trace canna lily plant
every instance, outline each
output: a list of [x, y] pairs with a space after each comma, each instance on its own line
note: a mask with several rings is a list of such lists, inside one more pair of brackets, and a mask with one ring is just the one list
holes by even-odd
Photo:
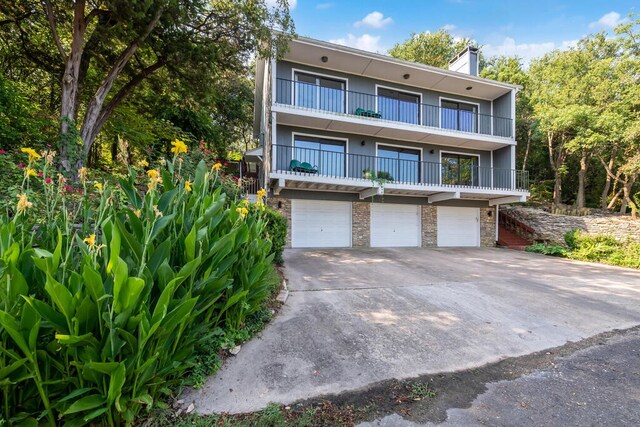
[[0, 424], [107, 425], [132, 424], [141, 411], [148, 411], [185, 383], [185, 375], [194, 364], [194, 346], [220, 328], [240, 328], [247, 316], [258, 310], [269, 292], [265, 277], [272, 263], [271, 242], [264, 238], [264, 193], [256, 204], [228, 200], [217, 184], [219, 167], [210, 169], [201, 161], [192, 177], [181, 177], [175, 167], [186, 148], [178, 144], [173, 161], [140, 177], [132, 168], [118, 186], [90, 184], [86, 169], [78, 176], [83, 189], [81, 200], [69, 200], [64, 176], [51, 180], [53, 156], [50, 152], [29, 160], [30, 167], [42, 169], [43, 206], [35, 207], [27, 195], [26, 182], [12, 215], [0, 217]]

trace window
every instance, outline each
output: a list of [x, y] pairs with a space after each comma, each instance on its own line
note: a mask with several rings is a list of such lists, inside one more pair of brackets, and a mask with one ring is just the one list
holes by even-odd
[[312, 166], [317, 168], [318, 174], [330, 176], [345, 177], [345, 141], [334, 140], [300, 135], [295, 135], [294, 144], [294, 159], [299, 161], [308, 163]]
[[441, 127], [447, 129], [458, 130], [468, 132], [478, 132], [478, 116], [477, 105], [469, 104], [455, 101], [441, 100]]
[[419, 95], [400, 92], [392, 89], [378, 88], [378, 110], [381, 114], [383, 119], [415, 124], [420, 124], [419, 114], [420, 110], [420, 99]]
[[[385, 146], [379, 145], [377, 152], [377, 173], [379, 177], [399, 182], [420, 183], [420, 151], [401, 147]], [[383, 177], [386, 173], [390, 176]]]
[[295, 73], [294, 92], [295, 105], [303, 107], [328, 111], [345, 113], [345, 81], [317, 76], [301, 73]]
[[443, 152], [441, 157], [442, 167], [442, 184], [449, 185], [476, 186], [478, 185], [478, 179], [479, 159], [477, 156], [460, 154], [448, 153]]

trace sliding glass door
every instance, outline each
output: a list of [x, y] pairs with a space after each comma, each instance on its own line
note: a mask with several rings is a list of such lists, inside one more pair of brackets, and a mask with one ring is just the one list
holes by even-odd
[[345, 153], [345, 142], [343, 141], [320, 138], [299, 135], [295, 135], [293, 159], [301, 162], [305, 162], [317, 169], [317, 173], [321, 175], [340, 177], [344, 177], [346, 172], [345, 167], [346, 160]]
[[296, 106], [327, 111], [344, 113], [346, 111], [345, 107], [346, 95], [344, 81], [301, 73], [295, 73], [294, 96]]
[[441, 103], [441, 127], [447, 129], [458, 130], [468, 132], [478, 132], [478, 113], [476, 105], [454, 101], [442, 100]]
[[381, 114], [383, 119], [407, 123], [416, 124], [420, 124], [420, 97], [415, 94], [406, 93], [384, 88], [378, 88], [378, 110]]
[[461, 154], [447, 153], [443, 152], [441, 157], [442, 173], [442, 185], [449, 185], [474, 186], [479, 185], [478, 173], [479, 165], [479, 156]]
[[409, 183], [420, 183], [420, 151], [406, 148], [380, 145], [377, 150], [377, 176], [391, 181]]

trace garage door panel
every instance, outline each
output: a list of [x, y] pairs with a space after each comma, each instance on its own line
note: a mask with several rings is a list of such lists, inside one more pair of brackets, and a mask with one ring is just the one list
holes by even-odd
[[371, 205], [371, 247], [415, 247], [420, 246], [421, 242], [420, 223], [420, 211], [418, 205], [407, 205], [375, 203]]
[[307, 247], [349, 247], [351, 243], [351, 203], [345, 202], [314, 200], [292, 200], [292, 247], [302, 248]]
[[437, 239], [439, 247], [478, 247], [480, 242], [479, 208], [445, 207], [439, 206], [437, 209]]

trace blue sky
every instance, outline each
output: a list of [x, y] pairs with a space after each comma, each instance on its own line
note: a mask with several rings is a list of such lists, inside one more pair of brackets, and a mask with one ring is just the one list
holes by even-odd
[[434, 31], [446, 27], [453, 35], [471, 37], [484, 46], [483, 51], [489, 56], [498, 54], [517, 55], [523, 58], [526, 62], [556, 48], [566, 48], [587, 34], [604, 30], [610, 31], [616, 24], [624, 20], [633, 7], [640, 13], [638, 0], [554, 0], [398, 0], [388, 1], [370, 0], [366, 1], [296, 0], [289, 0], [297, 34], [368, 50], [383, 53], [397, 42], [404, 40], [413, 32]]

